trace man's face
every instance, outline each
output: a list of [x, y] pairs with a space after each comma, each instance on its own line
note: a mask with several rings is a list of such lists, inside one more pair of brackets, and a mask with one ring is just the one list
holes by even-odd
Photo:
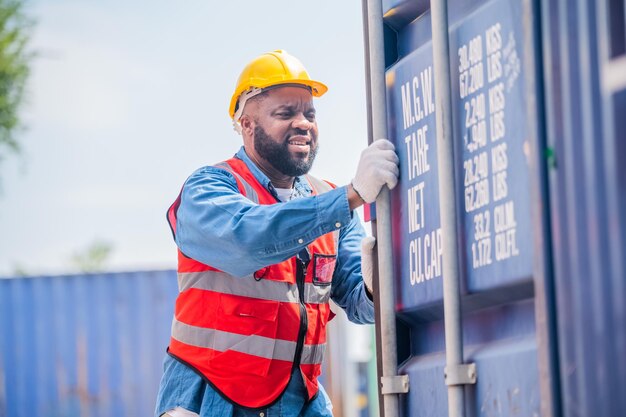
[[286, 86], [269, 90], [254, 103], [254, 108], [251, 114], [255, 122], [253, 139], [255, 156], [263, 160], [262, 163], [268, 163], [275, 169], [284, 175], [293, 177], [305, 174], [310, 170], [316, 155], [318, 147], [318, 132], [312, 95], [306, 88]]

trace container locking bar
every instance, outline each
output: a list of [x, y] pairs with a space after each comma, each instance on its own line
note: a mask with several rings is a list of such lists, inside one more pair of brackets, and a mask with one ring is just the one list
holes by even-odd
[[458, 382], [468, 379], [460, 375], [469, 376], [463, 369], [463, 346], [460, 286], [460, 271], [458, 247], [458, 228], [456, 216], [457, 201], [456, 201], [453, 127], [450, 58], [447, 0], [430, 0], [431, 12], [433, 62], [433, 70], [436, 75], [435, 82], [437, 153], [440, 207], [440, 216], [442, 235], [443, 263], [443, 296], [446, 362], [450, 375], [446, 379], [448, 395], [448, 417], [465, 417], [464, 385]]
[[475, 362], [468, 364], [462, 364], [454, 366], [446, 366], [444, 369], [444, 376], [446, 385], [451, 386], [464, 385], [475, 384], [477, 379], [476, 366]]
[[394, 394], [408, 393], [409, 389], [409, 375], [397, 375], [395, 376], [384, 376], [380, 378], [381, 384], [381, 392], [383, 395]]
[[[382, 417], [399, 417], [399, 395], [408, 390], [408, 377], [406, 383], [395, 383], [398, 376], [396, 317], [394, 293], [394, 260], [392, 230], [391, 197], [388, 187], [383, 187], [376, 200], [376, 222], [373, 231], [377, 240], [377, 267], [373, 270], [378, 273], [374, 278], [378, 366], [378, 375], [382, 376], [380, 386], [380, 413]], [[384, 29], [382, 0], [362, 0], [363, 10], [363, 26], [365, 34], [365, 47], [367, 87], [369, 103], [368, 110], [369, 141], [388, 137], [389, 133], [387, 126], [385, 55]]]

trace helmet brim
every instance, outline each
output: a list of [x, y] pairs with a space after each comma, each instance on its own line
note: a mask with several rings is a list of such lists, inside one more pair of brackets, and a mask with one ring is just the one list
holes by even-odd
[[[289, 79], [289, 80], [260, 83], [255, 83], [254, 87], [263, 89], [267, 89], [269, 87], [277, 87], [291, 85], [303, 85], [309, 87], [312, 95], [315, 97], [320, 97], [328, 91], [328, 87], [324, 84], [318, 81], [307, 79]], [[229, 114], [232, 119], [234, 117], [238, 100], [244, 90], [235, 93], [231, 99], [229, 110]]]

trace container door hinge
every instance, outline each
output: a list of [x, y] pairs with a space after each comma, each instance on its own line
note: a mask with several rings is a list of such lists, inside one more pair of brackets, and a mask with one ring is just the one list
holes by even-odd
[[476, 366], [475, 362], [468, 364], [462, 364], [454, 366], [446, 366], [444, 369], [444, 376], [446, 385], [451, 386], [458, 385], [462, 385], [475, 384], [477, 379]]
[[381, 392], [383, 395], [396, 394], [407, 393], [409, 390], [409, 375], [397, 375], [395, 376], [384, 376], [380, 378], [381, 382]]

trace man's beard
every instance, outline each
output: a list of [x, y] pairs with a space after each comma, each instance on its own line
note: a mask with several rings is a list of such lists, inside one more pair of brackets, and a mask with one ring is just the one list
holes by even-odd
[[272, 165], [276, 169], [283, 174], [292, 177], [300, 176], [308, 173], [311, 168], [317, 153], [317, 144], [311, 141], [308, 158], [293, 157], [289, 150], [289, 145], [287, 140], [280, 143], [273, 140], [261, 126], [257, 125], [255, 129], [254, 147], [257, 153]]

